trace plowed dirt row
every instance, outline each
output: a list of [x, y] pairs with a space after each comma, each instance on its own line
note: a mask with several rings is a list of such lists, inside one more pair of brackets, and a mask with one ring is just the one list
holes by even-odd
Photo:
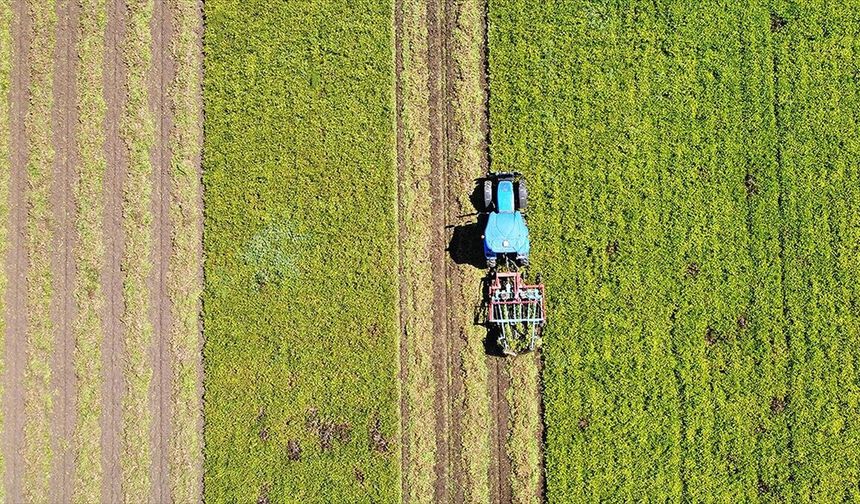
[[[36, 489], [32, 496], [50, 502], [69, 502], [75, 489], [76, 453], [77, 384], [75, 327], [78, 310], [76, 295], [77, 226], [76, 184], [79, 174], [79, 95], [77, 71], [81, 5], [77, 0], [56, 0], [56, 41], [52, 61], [53, 102], [50, 113], [52, 142], [55, 153], [49, 197], [50, 229], [51, 308], [50, 313], [54, 346], [50, 360], [50, 389], [53, 405], [50, 417], [50, 469], [47, 492]], [[122, 260], [127, 251], [127, 216], [123, 214], [123, 192], [128, 173], [128, 147], [123, 140], [127, 100], [126, 29], [129, 13], [124, 0], [106, 0], [101, 13], [106, 19], [103, 87], [95, 91], [103, 94], [107, 108], [104, 149], [107, 165], [104, 173], [103, 214], [104, 260], [99, 273], [105, 300], [98, 314], [105, 334], [101, 343], [102, 373], [99, 386], [100, 418], [101, 495], [104, 502], [120, 502], [122, 495], [122, 430], [136, 419], [123, 417], [122, 405], [126, 387], [126, 362]], [[136, 251], [152, 258], [153, 266], [148, 285], [152, 298], [153, 345], [146, 350], [153, 376], [149, 402], [154, 421], [151, 434], [151, 495], [136, 495], [141, 501], [170, 502], [172, 486], [170, 441], [174, 420], [172, 408], [174, 377], [169, 266], [174, 250], [171, 221], [172, 183], [173, 84], [175, 77], [172, 40], [175, 35], [172, 3], [157, 1], [151, 22], [153, 57], [145, 91], [156, 122], [156, 141], [151, 153], [153, 171], [151, 208], [154, 243], [152, 249]], [[13, 47], [12, 80], [10, 99], [11, 136], [8, 252], [3, 265], [9, 280], [4, 299], [5, 342], [3, 349], [2, 451], [5, 470], [2, 493], [9, 502], [22, 502], [26, 496], [24, 428], [28, 421], [24, 405], [28, 328], [28, 263], [27, 254], [28, 142], [25, 119], [30, 111], [30, 53], [33, 20], [25, 0], [12, 0], [13, 18], [11, 28]], [[186, 145], [184, 131], [176, 141], [184, 156], [199, 150], [198, 144]], [[175, 478], [188, 478], [179, 466]], [[199, 155], [194, 155], [194, 165], [199, 170]]]

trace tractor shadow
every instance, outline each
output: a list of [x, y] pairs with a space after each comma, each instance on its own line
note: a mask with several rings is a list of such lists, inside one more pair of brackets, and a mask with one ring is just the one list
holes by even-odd
[[[483, 190], [484, 178], [476, 179], [470, 198], [474, 213], [461, 216], [461, 218], [474, 217], [472, 221], [459, 225], [451, 226], [452, 232], [447, 251], [452, 261], [459, 265], [467, 265], [486, 272], [487, 264], [484, 256], [482, 236], [488, 217], [484, 211]], [[473, 309], [473, 324], [486, 328], [486, 335], [482, 342], [486, 356], [505, 358], [505, 356], [497, 340], [498, 336], [497, 329], [487, 322], [488, 294], [488, 281], [486, 277], [481, 280], [479, 292], [475, 293], [477, 301]]]
[[482, 233], [487, 221], [487, 214], [482, 212], [483, 206], [483, 194], [482, 189], [483, 179], [476, 179], [470, 199], [474, 212], [461, 217], [476, 216], [475, 221], [459, 225], [452, 226], [453, 230], [447, 249], [449, 256], [457, 265], [468, 265], [478, 269], [483, 269], [487, 267], [483, 251]]

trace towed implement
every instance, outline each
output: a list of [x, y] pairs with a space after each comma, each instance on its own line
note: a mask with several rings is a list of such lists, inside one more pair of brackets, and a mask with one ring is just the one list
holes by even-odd
[[527, 203], [527, 191], [525, 181], [519, 173], [490, 173], [483, 181], [484, 211], [486, 218], [482, 239], [485, 259], [489, 271], [486, 280], [487, 322], [500, 348], [506, 356], [534, 350], [539, 343], [542, 329], [546, 321], [546, 309], [544, 288], [539, 275], [535, 284], [529, 284], [523, 272], [529, 265], [530, 243], [528, 230], [523, 214]]

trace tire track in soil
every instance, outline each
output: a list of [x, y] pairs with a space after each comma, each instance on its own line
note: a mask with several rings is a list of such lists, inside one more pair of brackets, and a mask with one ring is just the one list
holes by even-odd
[[507, 391], [510, 386], [510, 377], [507, 372], [504, 357], [487, 356], [490, 379], [491, 409], [495, 422], [495, 427], [492, 433], [492, 446], [496, 456], [491, 468], [491, 484], [495, 490], [493, 498], [493, 502], [512, 502], [512, 490], [510, 482], [511, 472], [511, 462], [506, 450], [506, 443], [509, 433], [510, 408], [506, 398]]
[[172, 12], [163, 0], [154, 3], [152, 23], [152, 51], [153, 59], [148, 86], [149, 103], [155, 118], [156, 141], [151, 157], [153, 169], [153, 195], [152, 210], [154, 229], [154, 241], [153, 266], [149, 281], [153, 311], [153, 333], [152, 360], [153, 377], [150, 397], [153, 416], [151, 437], [153, 462], [151, 470], [152, 494], [154, 502], [166, 503], [171, 501], [171, 488], [169, 472], [169, 442], [172, 431], [172, 364], [170, 342], [172, 334], [171, 305], [167, 282], [172, 245], [169, 209], [172, 182], [171, 178], [170, 135], [173, 128], [172, 107], [166, 92], [174, 78], [174, 63], [170, 47], [170, 38], [172, 34]]
[[10, 97], [11, 123], [9, 238], [7, 264], [8, 289], [6, 295], [6, 315], [4, 396], [3, 403], [4, 413], [3, 442], [5, 473], [3, 482], [8, 503], [23, 502], [23, 486], [24, 462], [22, 456], [24, 433], [24, 369], [26, 365], [27, 287], [26, 275], [28, 264], [25, 240], [27, 212], [26, 189], [27, 140], [24, 126], [28, 105], [29, 78], [28, 74], [31, 21], [25, 0], [12, 0], [13, 20], [12, 26], [13, 54]]
[[49, 481], [49, 501], [54, 502], [67, 502], [71, 498], [74, 466], [74, 452], [73, 439], [76, 415], [76, 380], [73, 360], [75, 344], [74, 324], [76, 312], [75, 287], [76, 207], [73, 194], [78, 160], [76, 142], [78, 118], [76, 84], [77, 39], [79, 8], [77, 0], [60, 0], [56, 5], [58, 23], [54, 56], [54, 104], [51, 118], [55, 153], [53, 183], [49, 199], [56, 227], [51, 254], [51, 267], [53, 271], [54, 295], [52, 299], [51, 315], [56, 332], [51, 378], [56, 399], [54, 416], [51, 420], [51, 443], [54, 454]]
[[431, 244], [431, 264], [433, 297], [434, 301], [433, 312], [434, 352], [432, 357], [436, 388], [436, 449], [434, 493], [434, 502], [449, 502], [449, 487], [451, 483], [451, 419], [450, 372], [449, 367], [451, 360], [450, 349], [448, 299], [448, 257], [446, 249], [447, 200], [446, 195], [448, 183], [447, 170], [447, 120], [442, 108], [447, 101], [447, 93], [444, 62], [445, 58], [444, 0], [429, 0], [427, 4], [428, 96], [430, 137]]
[[102, 318], [104, 325], [103, 361], [104, 381], [101, 429], [102, 429], [103, 485], [102, 502], [118, 502], [122, 501], [120, 457], [122, 419], [121, 405], [124, 386], [123, 368], [124, 352], [124, 329], [121, 319], [124, 307], [123, 302], [121, 262], [124, 251], [124, 232], [122, 224], [122, 206], [123, 182], [127, 171], [128, 159], [119, 131], [123, 107], [126, 100], [125, 79], [125, 65], [123, 61], [122, 49], [125, 36], [125, 22], [126, 10], [123, 0], [108, 0], [107, 37], [105, 48], [105, 98], [107, 106], [106, 125], [106, 156], [104, 226], [105, 246], [105, 267], [102, 274], [102, 285], [106, 301]]

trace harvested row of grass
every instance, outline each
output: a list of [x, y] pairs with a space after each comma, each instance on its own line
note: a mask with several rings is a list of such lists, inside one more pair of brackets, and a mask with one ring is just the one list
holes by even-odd
[[251, 0], [238, 4], [230, 0], [211, 0], [205, 3], [206, 35], [204, 178], [206, 199], [204, 249], [206, 279], [204, 295], [205, 349], [205, 500], [212, 502], [300, 501], [335, 502], [395, 502], [401, 498], [398, 380], [397, 272], [393, 15], [393, 3], [374, 0], [290, 3]]
[[[485, 31], [483, 17], [485, 3], [481, 0], [459, 0], [449, 4], [453, 10], [448, 14], [454, 16], [450, 53], [455, 70], [449, 78], [453, 78], [452, 115], [452, 137], [449, 165], [449, 193], [456, 195], [457, 214], [464, 215], [475, 211], [468, 197], [474, 188], [474, 179], [483, 176], [486, 163], [484, 151], [483, 114], [486, 95], [483, 89], [481, 77], [484, 71], [482, 52]], [[487, 331], [473, 324], [473, 309], [475, 296], [480, 292], [482, 272], [469, 265], [457, 266], [459, 292], [453, 293], [460, 311], [452, 314], [462, 327], [464, 344], [458, 356], [463, 387], [461, 433], [464, 501], [469, 503], [490, 502], [490, 463], [493, 458], [491, 446], [491, 431], [493, 424], [491, 417], [487, 360], [483, 343]]]
[[73, 500], [81, 503], [96, 502], [101, 498], [102, 478], [101, 425], [102, 355], [101, 350], [104, 334], [100, 316], [105, 300], [100, 277], [105, 255], [103, 226], [104, 206], [104, 179], [106, 166], [104, 122], [107, 108], [103, 93], [104, 86], [103, 71], [107, 16], [105, 0], [80, 0], [77, 75], [79, 129], [77, 141], [80, 162], [74, 192], [77, 211], [76, 226], [78, 234], [76, 257], [77, 274], [75, 288], [78, 311], [74, 326], [75, 342], [75, 367], [77, 382], [77, 416], [74, 435], [75, 469]]
[[153, 373], [150, 353], [153, 337], [153, 329], [150, 317], [151, 291], [147, 282], [152, 268], [151, 255], [153, 248], [152, 183], [152, 167], [150, 153], [155, 141], [155, 127], [147, 96], [147, 75], [152, 63], [150, 25], [153, 12], [153, 0], [132, 0], [127, 3], [126, 36], [124, 55], [127, 71], [126, 89], [127, 99], [122, 119], [121, 134], [128, 150], [128, 173], [124, 183], [122, 207], [125, 236], [124, 255], [122, 259], [124, 312], [122, 318], [125, 329], [126, 362], [124, 371], [126, 388], [122, 401], [123, 421], [121, 465], [123, 474], [122, 493], [126, 502], [146, 500], [151, 490], [152, 449], [150, 443], [152, 416], [150, 405], [150, 390]]
[[[12, 51], [12, 12], [10, 0], [1, 0], [0, 5], [0, 145], [5, 153], [11, 152], [10, 98], [11, 86]], [[0, 265], [5, 265], [8, 248], [9, 232], [9, 203], [11, 162], [9, 154], [3, 154], [0, 158]], [[0, 348], [5, 348], [5, 318], [6, 308], [4, 304], [8, 282], [5, 267], [0, 267]], [[5, 485], [0, 485], [0, 502], [5, 502]], [[0, 453], [0, 474], [5, 474], [5, 467], [3, 457]], [[0, 352], [0, 374], [4, 374], [4, 356]], [[3, 427], [3, 416], [0, 410], [0, 432]]]
[[28, 206], [26, 243], [29, 265], [27, 276], [27, 358], [24, 383], [25, 391], [24, 459], [26, 464], [24, 478], [24, 496], [28, 502], [46, 502], [48, 494], [48, 480], [53, 456], [51, 447], [50, 424], [53, 408], [50, 364], [54, 346], [54, 331], [50, 311], [53, 289], [50, 257], [54, 224], [49, 203], [54, 156], [51, 127], [51, 113], [53, 102], [53, 59], [57, 20], [54, 1], [30, 0], [28, 4], [31, 23], [29, 66], [29, 106], [25, 122], [25, 129], [28, 140], [27, 174], [28, 178], [27, 200]]
[[507, 395], [510, 411], [509, 423], [510, 431], [506, 446], [506, 451], [511, 461], [511, 469], [510, 480], [513, 503], [539, 503], [541, 499], [540, 491], [542, 466], [541, 453], [540, 375], [537, 354], [508, 360], [507, 367], [511, 380]]
[[857, 155], [860, 151], [860, 135], [858, 131], [860, 99], [860, 22], [858, 1], [839, 5], [775, 2], [774, 16], [776, 28], [773, 38], [776, 75], [776, 98], [780, 138], [781, 200], [785, 270], [785, 296], [790, 374], [789, 390], [774, 399], [780, 414], [791, 418], [791, 467], [783, 480], [767, 481], [770, 493], [792, 502], [847, 502], [860, 500], [860, 459], [857, 448], [860, 443], [860, 429], [857, 424], [860, 384], [858, 380], [858, 274], [857, 255], [860, 245]]
[[401, 280], [404, 284], [401, 302], [402, 344], [405, 358], [402, 364], [404, 409], [401, 413], [406, 458], [403, 473], [406, 503], [431, 502], [434, 494], [436, 451], [436, 417], [443, 412], [436, 411], [435, 400], [437, 387], [444, 384], [436, 384], [432, 359], [434, 345], [432, 269], [430, 260], [432, 217], [431, 209], [430, 110], [427, 11], [427, 3], [420, 0], [402, 0], [399, 6], [401, 23], [399, 36], [402, 66], [399, 73], [400, 104], [398, 109], [402, 160], [399, 166], [399, 200]]
[[[646, 2], [606, 7], [575, 1], [555, 10], [495, 0], [490, 7], [493, 156], [498, 168], [526, 170], [533, 195], [529, 221], [534, 239], [534, 266], [547, 274], [551, 321], [545, 336], [547, 452], [547, 494], [550, 501], [708, 499], [747, 501], [761, 499], [761, 477], [784, 445], [785, 417], [771, 414], [771, 388], [785, 382], [779, 363], [779, 322], [763, 315], [780, 310], [779, 259], [766, 256], [778, 243], [761, 225], [776, 207], [773, 186], [756, 193], [752, 179], [774, 173], [776, 136], [770, 109], [771, 62], [756, 55], [766, 54], [770, 14], [762, 5], [720, 7], [676, 2], [659, 11]], [[758, 429], [762, 422], [773, 423], [772, 432]]]
[[171, 134], [171, 179], [172, 183], [170, 212], [173, 252], [170, 259], [169, 284], [173, 322], [171, 348], [174, 358], [172, 403], [173, 407], [172, 434], [169, 459], [173, 502], [196, 502], [202, 498], [202, 459], [203, 455], [202, 424], [201, 366], [200, 303], [202, 292], [202, 279], [201, 244], [203, 219], [201, 195], [202, 186], [196, 163], [199, 159], [202, 139], [202, 108], [201, 97], [202, 56], [198, 43], [202, 28], [202, 16], [198, 0], [177, 0], [171, 3], [174, 21], [173, 48], [176, 76], [171, 91], [174, 114], [174, 128]]

